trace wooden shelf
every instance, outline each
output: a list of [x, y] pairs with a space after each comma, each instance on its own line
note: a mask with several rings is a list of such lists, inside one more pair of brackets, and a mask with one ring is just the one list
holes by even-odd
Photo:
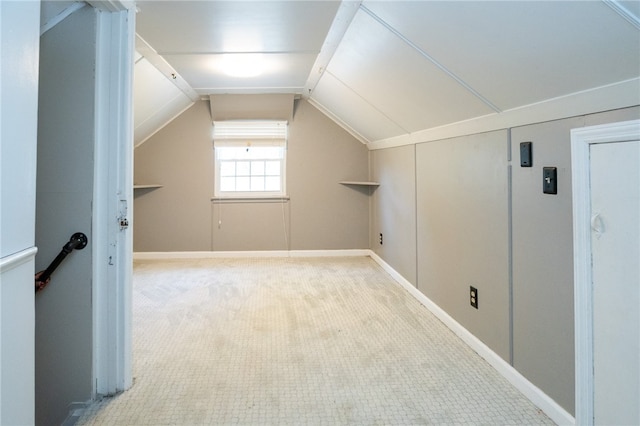
[[148, 189], [159, 188], [163, 187], [163, 185], [155, 184], [134, 184], [134, 189]]
[[347, 185], [367, 186], [378, 186], [381, 184], [377, 182], [365, 181], [341, 181], [340, 184]]

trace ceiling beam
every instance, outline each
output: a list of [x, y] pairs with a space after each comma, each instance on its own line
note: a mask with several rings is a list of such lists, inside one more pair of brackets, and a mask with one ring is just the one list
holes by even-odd
[[343, 1], [340, 6], [321, 49], [312, 68], [306, 83], [302, 91], [303, 98], [309, 98], [325, 71], [343, 37], [350, 25], [362, 2], [363, 1]]
[[138, 35], [136, 33], [136, 51], [145, 58], [161, 73], [187, 96], [194, 102], [199, 100], [201, 98], [196, 91], [180, 76], [176, 70], [143, 39]]

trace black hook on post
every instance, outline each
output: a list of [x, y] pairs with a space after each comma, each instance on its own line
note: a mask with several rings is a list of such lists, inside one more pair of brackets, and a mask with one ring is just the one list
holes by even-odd
[[44, 288], [51, 275], [57, 268], [68, 254], [72, 252], [74, 249], [81, 250], [86, 247], [88, 240], [85, 234], [80, 232], [77, 232], [71, 236], [70, 240], [64, 245], [61, 251], [52, 262], [36, 279], [37, 282], [44, 283], [40, 286], [36, 286], [37, 290]]

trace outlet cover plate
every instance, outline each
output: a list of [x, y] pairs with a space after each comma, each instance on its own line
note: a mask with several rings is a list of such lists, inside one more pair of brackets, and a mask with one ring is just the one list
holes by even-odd
[[478, 309], [478, 291], [475, 287], [471, 286], [470, 287], [470, 304], [473, 308]]

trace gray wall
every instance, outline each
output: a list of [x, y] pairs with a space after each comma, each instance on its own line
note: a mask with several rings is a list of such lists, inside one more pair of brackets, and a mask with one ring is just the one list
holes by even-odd
[[368, 180], [369, 169], [367, 148], [306, 101], [299, 101], [289, 131], [289, 147], [287, 155], [287, 186], [291, 199], [291, 249], [296, 250], [327, 249], [363, 249], [369, 247], [369, 191], [339, 184], [340, 181]]
[[[372, 180], [382, 184], [373, 192], [371, 214], [372, 228], [370, 246], [374, 252], [384, 259], [391, 266], [406, 279], [415, 286], [417, 282], [416, 247], [416, 205], [415, 144], [396, 148], [371, 151], [371, 166]], [[379, 233], [383, 233], [383, 245], [379, 241]]]
[[[468, 330], [481, 339], [504, 359], [509, 360], [509, 291], [508, 268], [508, 207], [507, 130], [417, 145], [416, 152], [418, 269], [418, 289], [446, 311]], [[469, 286], [477, 287], [480, 310], [469, 305]]]
[[212, 125], [208, 102], [198, 102], [135, 150], [134, 179], [136, 184], [154, 183], [164, 185], [158, 189], [136, 190], [134, 208], [134, 252], [192, 251], [340, 249], [369, 248], [369, 193], [338, 184], [343, 180], [368, 180], [368, 156], [366, 147], [305, 101], [297, 101], [293, 119], [290, 123], [287, 159], [287, 191], [291, 199], [284, 202], [253, 203], [249, 202], [212, 202], [214, 178], [214, 163], [212, 143]]
[[162, 184], [163, 188], [134, 190], [134, 251], [211, 251], [211, 198], [213, 194], [213, 157], [211, 136], [213, 131], [207, 102], [197, 102], [146, 142], [135, 149], [134, 158], [134, 184], [147, 183]]
[[[513, 326], [514, 367], [570, 412], [574, 411], [574, 370], [572, 216], [570, 149], [570, 129], [584, 126], [584, 117], [575, 118], [512, 129], [513, 181]], [[554, 166], [558, 168], [558, 195], [542, 194], [542, 166]], [[524, 141], [532, 141], [533, 167], [525, 168], [519, 165], [519, 144]]]
[[[637, 119], [640, 115], [640, 108], [630, 108], [623, 110], [591, 115], [521, 127], [512, 129], [513, 188], [513, 364], [516, 369], [571, 413], [574, 413], [574, 327], [573, 284], [573, 250], [570, 129], [598, 124]], [[557, 167], [558, 177], [558, 195], [542, 194], [542, 169], [545, 165]], [[533, 168], [523, 168], [519, 166], [519, 144], [524, 141], [532, 141]]]
[[[574, 371], [573, 276], [570, 135], [570, 128], [635, 119], [640, 116], [640, 107], [626, 109], [440, 141], [387, 149], [371, 152], [373, 178], [382, 183], [372, 199], [372, 246], [376, 252], [448, 313], [570, 413], [574, 413]], [[417, 252], [396, 243], [392, 252], [376, 246], [375, 235], [384, 231], [385, 244], [396, 235], [416, 234]], [[559, 186], [557, 195], [542, 194], [542, 166], [558, 167]], [[533, 168], [520, 168], [519, 142], [533, 141]], [[469, 307], [469, 284], [479, 289], [479, 310]], [[412, 276], [412, 264], [416, 265], [417, 277]], [[411, 219], [414, 210], [418, 212], [415, 223]]]
[[44, 270], [55, 257], [74, 232], [83, 232], [88, 236], [89, 244], [85, 249], [71, 253], [53, 275], [49, 287], [36, 295], [36, 424], [60, 424], [69, 413], [69, 403], [88, 401], [92, 395], [92, 237], [91, 230], [94, 158], [94, 131], [96, 15], [92, 7], [84, 7], [41, 36], [40, 65], [36, 223], [36, 244], [38, 248], [35, 270]]

